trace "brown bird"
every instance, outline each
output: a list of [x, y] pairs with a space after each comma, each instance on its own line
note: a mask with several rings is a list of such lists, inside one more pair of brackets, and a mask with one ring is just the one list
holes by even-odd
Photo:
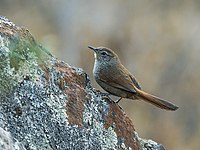
[[178, 109], [178, 107], [171, 103], [165, 100], [153, 95], [147, 93], [141, 90], [141, 88], [139, 84], [136, 80], [134, 76], [122, 65], [119, 58], [115, 52], [108, 48], [102, 47], [97, 47], [97, 48], [90, 46], [87, 47], [91, 49], [94, 51], [95, 61], [93, 70], [93, 74], [96, 81], [104, 90], [113, 95], [120, 97], [120, 99], [116, 102], [120, 102], [121, 98], [127, 98], [135, 100], [136, 99], [141, 99], [154, 105], [162, 109], [174, 111], [174, 110]]

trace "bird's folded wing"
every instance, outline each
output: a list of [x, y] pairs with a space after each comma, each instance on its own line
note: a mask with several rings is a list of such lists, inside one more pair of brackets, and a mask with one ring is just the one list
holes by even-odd
[[137, 88], [141, 90], [141, 86], [139, 84], [136, 80], [135, 77], [132, 76], [134, 75], [130, 75], [130, 77], [132, 81]]
[[131, 78], [128, 76], [122, 76], [119, 74], [120, 75], [116, 75], [112, 77], [104, 76], [103, 76], [99, 79], [106, 84], [107, 84], [113, 87], [123, 90], [130, 92], [136, 93], [135, 87], [133, 82]]

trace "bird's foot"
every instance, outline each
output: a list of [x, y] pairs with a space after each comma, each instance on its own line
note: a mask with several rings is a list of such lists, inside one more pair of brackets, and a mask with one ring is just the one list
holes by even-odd
[[108, 93], [101, 93], [102, 97], [104, 97], [108, 98], [108, 99], [113, 101], [118, 104], [122, 98], [121, 96], [118, 100], [115, 101], [110, 98], [110, 95], [112, 94]]

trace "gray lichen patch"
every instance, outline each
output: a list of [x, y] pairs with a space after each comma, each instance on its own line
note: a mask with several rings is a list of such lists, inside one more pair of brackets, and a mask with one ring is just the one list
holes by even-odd
[[95, 143], [99, 145], [99, 149], [110, 149], [112, 146], [112, 149], [118, 149], [118, 145], [117, 144], [118, 140], [117, 139], [117, 135], [111, 126], [107, 130], [104, 126], [106, 116], [108, 113], [109, 109], [109, 105], [103, 99], [102, 101], [102, 97], [97, 97], [93, 92], [89, 91], [87, 92], [90, 92], [92, 96], [90, 100], [85, 103], [85, 110], [83, 114], [83, 123], [85, 128], [88, 129], [89, 134], [90, 132], [89, 141], [92, 143], [90, 144]]
[[[50, 147], [49, 143], [51, 139], [57, 135], [53, 135], [58, 132], [56, 131], [59, 127], [64, 126], [67, 124], [66, 120], [64, 104], [65, 100], [64, 96], [57, 86], [54, 85], [54, 83], [45, 85], [44, 80], [41, 78], [36, 81], [25, 80], [21, 83], [19, 87], [11, 98], [9, 102], [8, 102], [4, 103], [4, 113], [7, 117], [7, 126], [12, 134], [21, 142], [28, 148], [33, 149], [46, 149]], [[19, 115], [16, 111], [16, 108], [21, 109], [21, 113]], [[11, 106], [5, 106], [9, 103]], [[53, 139], [57, 140], [56, 138]]]
[[[21, 81], [20, 82], [19, 86], [15, 89], [14, 93], [10, 93], [9, 97], [2, 97], [1, 101], [1, 112], [4, 117], [0, 121], [4, 122], [4, 128], [6, 127], [12, 134], [16, 138], [28, 149], [64, 149], [58, 147], [63, 147], [64, 144], [65, 134], [68, 135], [67, 129], [70, 128], [66, 125], [68, 124], [66, 115], [65, 110], [66, 97], [60, 89], [56, 82], [57, 78], [61, 75], [59, 72], [51, 67], [48, 68], [50, 72], [49, 74], [50, 78], [47, 81], [44, 75], [44, 71], [38, 66], [36, 64], [35, 70], [33, 73], [34, 76], [29, 78], [28, 77]], [[62, 137], [60, 132], [65, 132]], [[30, 72], [26, 72], [27, 75]], [[20, 68], [18, 72], [20, 72]]]
[[25, 149], [16, 139], [14, 140], [9, 132], [6, 131], [0, 127], [0, 150], [25, 150]]
[[16, 80], [14, 76], [13, 77], [14, 73], [14, 68], [13, 70], [10, 66], [9, 49], [7, 46], [9, 42], [5, 38], [0, 35], [0, 98], [3, 95], [5, 95], [5, 93], [13, 89], [16, 85]]

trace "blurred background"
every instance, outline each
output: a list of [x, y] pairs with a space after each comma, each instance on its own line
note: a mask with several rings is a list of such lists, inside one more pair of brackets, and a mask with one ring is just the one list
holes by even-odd
[[92, 71], [94, 59], [93, 54], [87, 47], [88, 43], [94, 46], [105, 46], [114, 50], [119, 56], [122, 62], [138, 80], [144, 90], [171, 101], [181, 107], [175, 112], [170, 112], [164, 111], [143, 102], [124, 99], [119, 103], [128, 115], [133, 121], [136, 129], [140, 137], [146, 138], [150, 138], [162, 144], [169, 150], [177, 150], [200, 149], [200, 104], [199, 100], [200, 92], [200, 68], [200, 0], [156, 0], [152, 1], [146, 0], [129, 0], [125, 1], [119, 0], [105, 0], [97, 1], [87, 0], [83, 1], [79, 0], [36, 0], [32, 1], [22, 0], [0, 0], [0, 15], [6, 16], [12, 21], [18, 25], [26, 27], [33, 35], [38, 42], [52, 52], [57, 57], [73, 66], [80, 67], [84, 69], [89, 75], [93, 86], [102, 90], [95, 82], [92, 75]]

